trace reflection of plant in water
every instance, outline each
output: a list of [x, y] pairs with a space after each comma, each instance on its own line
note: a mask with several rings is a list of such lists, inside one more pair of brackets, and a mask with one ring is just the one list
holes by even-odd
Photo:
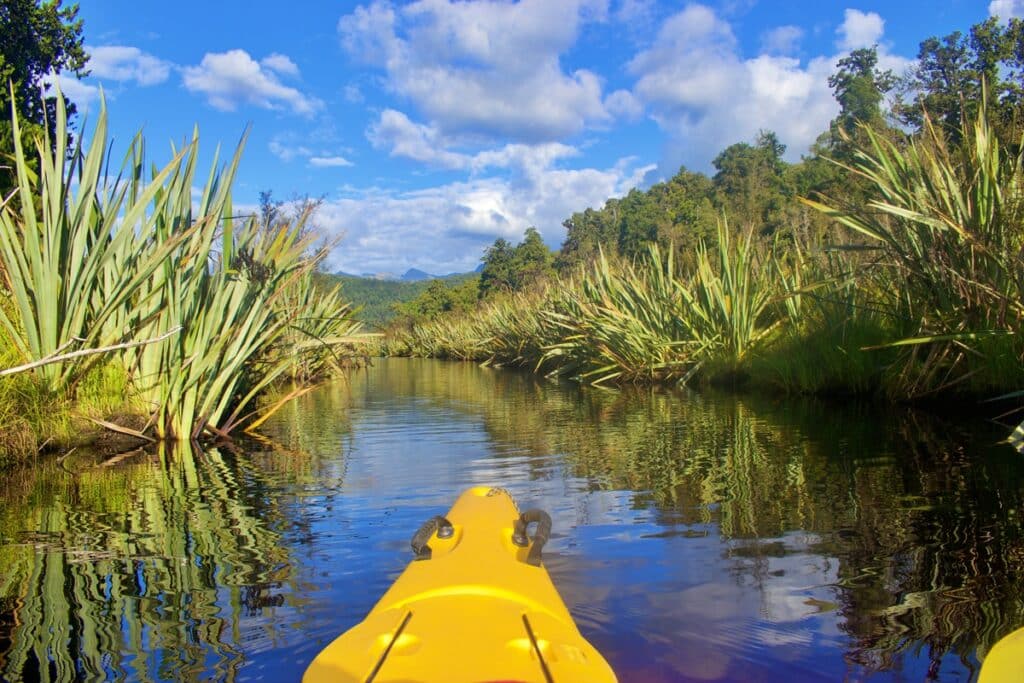
[[969, 670], [974, 652], [984, 653], [1002, 636], [1024, 623], [1024, 531], [1020, 515], [1024, 490], [1020, 466], [1011, 453], [999, 454], [982, 464], [952, 445], [965, 439], [950, 440], [922, 421], [906, 422], [901, 440], [907, 465], [903, 469], [899, 500], [888, 513], [892, 523], [872, 537], [860, 533], [845, 550], [844, 564], [860, 570], [842, 575], [848, 598], [843, 610], [857, 646], [850, 656], [856, 661], [887, 667], [906, 650], [925, 648], [936, 675], [942, 654], [954, 651]]
[[791, 531], [805, 532], [811, 553], [838, 560], [836, 595], [842, 628], [852, 637], [851, 661], [871, 669], [889, 668], [908, 649], [926, 648], [935, 663], [950, 652], [969, 662], [1015, 626], [1024, 625], [1024, 466], [1010, 448], [986, 448], [978, 439], [998, 440], [1003, 435], [944, 434], [937, 423], [911, 413], [861, 414], [856, 406], [837, 411], [822, 403], [788, 401], [779, 407], [744, 399], [685, 396], [662, 390], [578, 390], [523, 374], [477, 368], [471, 365], [424, 363], [422, 370], [387, 372], [385, 378], [395, 391], [415, 394], [450, 409], [480, 415], [497, 442], [513, 444], [537, 455], [537, 472], [555, 464], [567, 465], [573, 473], [609, 488], [635, 491], [635, 506], [653, 506], [665, 526], [715, 524], [728, 543], [725, 549], [763, 586], [761, 555], [789, 552], [779, 538]]
[[143, 455], [114, 467], [80, 467], [37, 471], [35, 481], [21, 481], [20, 490], [6, 492], [0, 523], [1, 543], [9, 543], [0, 555], [0, 645], [10, 637], [11, 645], [0, 650], [0, 678], [62, 680], [136, 677], [144, 680], [195, 678], [212, 668], [218, 680], [234, 680], [241, 664], [242, 617], [297, 599], [280, 588], [289, 578], [289, 557], [275, 526], [276, 511], [266, 501], [264, 486], [250, 464], [213, 449], [196, 455], [179, 445], [175, 454], [162, 453], [158, 461]]

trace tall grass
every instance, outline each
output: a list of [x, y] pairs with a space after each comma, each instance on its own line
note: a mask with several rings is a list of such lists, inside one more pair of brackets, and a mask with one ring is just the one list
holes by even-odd
[[603, 254], [594, 266], [580, 273], [578, 286], [569, 288], [562, 306], [545, 313], [559, 331], [559, 340], [545, 348], [544, 360], [558, 361], [557, 372], [597, 384], [613, 381], [652, 381], [680, 379], [687, 375], [699, 362], [707, 340], [694, 339], [688, 332], [682, 307], [686, 288], [679, 278], [671, 251], [664, 259], [657, 246], [652, 245], [642, 261], [613, 268]]
[[281, 341], [281, 353], [291, 356], [289, 371], [292, 381], [310, 382], [338, 371], [344, 371], [353, 361], [353, 350], [358, 349], [377, 338], [359, 333], [363, 324], [353, 318], [354, 312], [350, 304], [342, 303], [340, 284], [327, 291], [316, 288], [311, 278], [303, 278], [287, 291], [281, 304], [285, 309], [296, 312], [291, 321]]
[[702, 239], [697, 245], [696, 270], [689, 287], [683, 288], [685, 315], [691, 335], [708, 349], [708, 358], [724, 366], [727, 375], [742, 372], [750, 354], [785, 320], [777, 315], [772, 306], [777, 300], [789, 298], [780, 286], [783, 282], [775, 278], [771, 254], [764, 249], [758, 250], [752, 230], [739, 237], [734, 245], [725, 219], [718, 222], [716, 245], [711, 249]]
[[[327, 249], [313, 250], [304, 214], [291, 221], [265, 225], [256, 217], [236, 218], [230, 194], [245, 138], [222, 168], [216, 154], [205, 184], [197, 183], [198, 131], [164, 167], [146, 172], [144, 139], [135, 137], [117, 175], [111, 176], [106, 109], [102, 106], [88, 145], [67, 149], [66, 111], [59, 105], [56, 130], [36, 142], [40, 171], [33, 175], [24, 150], [17, 146], [18, 201], [7, 201], [0, 212], [0, 253], [14, 310], [0, 308], [0, 322], [22, 361], [45, 363], [34, 370], [54, 400], [73, 397], [82, 378], [102, 363], [117, 362], [130, 381], [130, 389], [146, 403], [153, 433], [160, 438], [197, 438], [205, 433], [223, 437], [255, 419], [254, 399], [270, 385], [286, 376], [310, 380], [328, 367], [323, 350], [351, 340], [360, 328], [337, 292], [314, 295], [311, 275]], [[71, 349], [102, 350], [126, 342], [139, 345], [50, 363]], [[203, 188], [194, 202], [193, 187]]]
[[547, 344], [558, 338], [544, 312], [555, 306], [562, 294], [554, 288], [542, 287], [533, 291], [508, 294], [489, 302], [467, 316], [444, 316], [393, 335], [385, 342], [385, 352], [391, 355], [407, 355], [476, 361], [495, 366], [539, 366]]
[[220, 254], [214, 254], [213, 219], [196, 234], [196, 243], [177, 253], [165, 266], [158, 294], [151, 300], [163, 310], [145, 334], [153, 337], [180, 326], [183, 330], [162, 343], [144, 347], [138, 350], [141, 388], [156, 407], [155, 431], [159, 437], [198, 437], [205, 430], [223, 433], [232, 431], [256, 395], [288, 370], [292, 359], [267, 353], [280, 339], [299, 312], [281, 307], [281, 298], [302, 276], [308, 276], [316, 260], [302, 258], [307, 246], [300, 237], [301, 225], [289, 225], [276, 234], [263, 232], [254, 218], [237, 225], [231, 220], [225, 220], [220, 235]]
[[856, 154], [856, 162], [847, 169], [869, 182], [875, 196], [864, 206], [846, 206], [839, 202], [806, 202], [884, 249], [880, 269], [895, 295], [890, 306], [911, 325], [910, 336], [892, 342], [903, 349], [892, 381], [892, 391], [899, 396], [917, 397], [947, 389], [1004, 382], [1009, 378], [992, 378], [989, 368], [998, 366], [987, 351], [1016, 354], [1017, 378], [1024, 358], [1024, 343], [991, 343], [991, 337], [1017, 335], [1024, 320], [1024, 243], [1022, 191], [1024, 187], [1022, 145], [1015, 151], [1005, 148], [991, 129], [983, 105], [976, 120], [964, 123], [963, 142], [955, 147], [946, 142], [941, 132], [927, 120], [923, 137], [906, 141], [893, 140], [865, 127], [868, 144]]
[[687, 381], [710, 366], [716, 375], [732, 377], [745, 371], [752, 352], [766, 344], [782, 320], [777, 303], [789, 296], [773, 276], [773, 255], [759, 252], [752, 235], [733, 241], [723, 219], [714, 244], [701, 242], [696, 254], [696, 270], [689, 274], [680, 267], [672, 251], [664, 252], [654, 244], [634, 263], [613, 262], [601, 254], [595, 263], [554, 286], [492, 302], [468, 316], [442, 318], [413, 329], [399, 343], [411, 354], [520, 365], [590, 383]]
[[[15, 304], [15, 316], [0, 307], [0, 319], [23, 362], [49, 359], [76, 345], [87, 348], [107, 346], [130, 338], [137, 331], [108, 323], [124, 309], [144, 303], [137, 298], [141, 287], [191, 228], [185, 225], [177, 236], [157, 248], [131, 248], [151, 242], [156, 224], [147, 212], [148, 204], [158, 198], [163, 183], [182, 162], [179, 154], [145, 186], [137, 182], [142, 170], [136, 168], [130, 182], [107, 183], [107, 115], [102, 106], [89, 149], [82, 149], [81, 138], [73, 150], [67, 150], [67, 118], [61, 97], [57, 98], [56, 130], [35, 141], [40, 171], [34, 175], [21, 142], [17, 112], [12, 112], [17, 198], [8, 197], [0, 210], [0, 252], [6, 277], [5, 285]], [[74, 363], [52, 363], [36, 370], [50, 392], [57, 393], [71, 386], [101, 358], [95, 355]], [[115, 280], [107, 277], [114, 266], [124, 274]]]

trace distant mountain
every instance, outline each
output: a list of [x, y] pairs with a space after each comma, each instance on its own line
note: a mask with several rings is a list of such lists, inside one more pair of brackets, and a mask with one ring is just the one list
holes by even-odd
[[[345, 278], [353, 278], [380, 281], [399, 281], [410, 282], [434, 279], [440, 277], [426, 272], [416, 268], [410, 268], [403, 274], [399, 276], [391, 272], [365, 272], [358, 274], [349, 273], [341, 271], [336, 271], [334, 275]], [[452, 276], [460, 274], [452, 273]]]
[[416, 281], [433, 279], [437, 276], [435, 276], [415, 268], [410, 268], [401, 276], [401, 280], [406, 281]]

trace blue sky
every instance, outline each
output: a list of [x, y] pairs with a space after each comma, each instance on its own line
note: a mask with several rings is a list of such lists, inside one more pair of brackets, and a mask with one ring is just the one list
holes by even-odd
[[326, 198], [317, 222], [325, 233], [344, 236], [327, 264], [333, 270], [400, 273], [413, 266], [437, 274], [474, 269], [484, 248], [500, 236], [517, 243], [528, 226], [535, 226], [553, 248], [565, 237], [561, 222], [574, 212], [675, 174], [681, 165], [707, 172], [715, 155], [730, 143], [753, 140], [759, 129], [773, 129], [788, 147], [787, 158], [797, 161], [838, 110], [826, 83], [837, 60], [854, 48], [878, 43], [883, 66], [901, 72], [911, 66], [921, 39], [971, 27], [991, 15], [1024, 16], [1024, 0], [954, 0], [852, 3], [727, 0], [705, 4], [635, 0], [571, 0], [367, 2], [325, 2], [81, 0], [80, 9], [92, 74], [78, 82], [64, 74], [61, 85], [88, 115], [103, 87], [116, 140], [125, 144], [140, 127], [155, 157], [198, 125], [207, 159], [217, 144], [232, 150], [247, 125], [252, 125], [234, 199], [239, 205], [254, 206], [260, 190], [269, 189], [280, 199], [307, 194]]

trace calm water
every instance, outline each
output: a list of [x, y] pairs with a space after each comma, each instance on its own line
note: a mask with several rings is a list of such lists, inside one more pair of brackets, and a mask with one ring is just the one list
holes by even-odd
[[979, 656], [1000, 636], [1024, 623], [1024, 457], [996, 442], [1004, 432], [981, 421], [950, 426], [910, 413], [658, 391], [610, 392], [553, 383], [518, 373], [436, 362], [394, 360], [317, 391], [288, 406], [265, 430], [268, 439], [241, 444], [238, 449], [138, 453], [108, 462], [83, 454], [13, 474], [0, 488], [0, 678], [7, 680], [296, 680], [321, 646], [361, 619], [409, 560], [408, 538], [424, 519], [445, 511], [460, 491], [474, 484], [499, 484], [513, 491], [522, 506], [545, 507], [555, 520], [555, 535], [544, 551], [546, 564], [585, 636], [605, 653], [623, 681], [967, 681], [976, 678]]

